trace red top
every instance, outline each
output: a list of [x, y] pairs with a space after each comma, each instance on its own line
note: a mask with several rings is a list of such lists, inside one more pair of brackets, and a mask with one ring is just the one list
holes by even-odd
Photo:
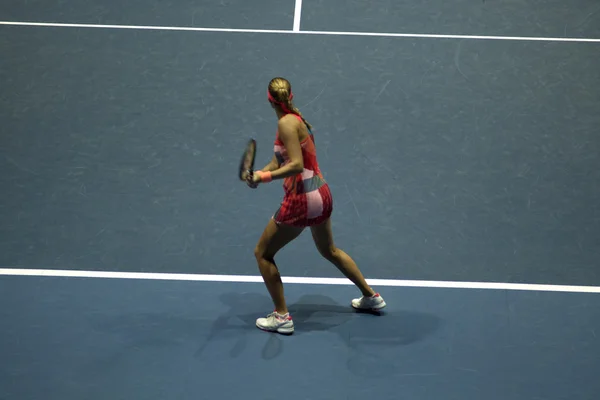
[[[304, 168], [302, 172], [294, 176], [285, 177], [282, 184], [286, 195], [290, 195], [306, 193], [316, 190], [325, 184], [325, 181], [320, 170], [317, 159], [316, 148], [313, 133], [309, 128], [309, 136], [301, 142], [301, 146]], [[291, 161], [288, 155], [283, 142], [279, 139], [279, 131], [277, 131], [274, 146], [274, 152], [280, 166], [284, 166]], [[301, 117], [292, 113], [300, 122], [304, 123]]]

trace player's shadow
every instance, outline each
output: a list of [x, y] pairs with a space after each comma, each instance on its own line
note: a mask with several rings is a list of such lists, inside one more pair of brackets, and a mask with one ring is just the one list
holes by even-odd
[[[422, 340], [439, 328], [440, 322], [439, 318], [428, 314], [406, 311], [361, 312], [353, 309], [349, 305], [342, 305], [324, 295], [306, 295], [288, 306], [295, 323], [295, 337], [316, 332], [327, 332], [337, 335], [341, 342], [345, 343], [349, 350], [348, 368], [354, 373], [362, 375], [376, 374], [380, 376], [385, 367], [377, 353], [394, 351], [394, 347], [411, 345]], [[232, 334], [239, 337], [231, 352], [232, 357], [242, 352], [247, 342], [247, 335], [257, 332], [261, 335], [266, 335], [266, 342], [262, 350], [262, 358], [271, 359], [281, 354], [288, 339], [282, 335], [259, 332], [255, 325], [256, 318], [260, 316], [259, 311], [273, 309], [269, 297], [253, 293], [243, 294], [230, 293], [221, 295], [220, 299], [231, 311], [225, 314], [213, 326], [214, 337]], [[243, 325], [230, 325], [232, 315]], [[316, 349], [319, 345], [317, 336], [314, 343]], [[370, 368], [371, 363], [374, 368]]]
[[[311, 335], [308, 345], [318, 352], [322, 344], [319, 333], [335, 334], [349, 349], [348, 368], [355, 374], [381, 376], [395, 369], [389, 355], [399, 352], [398, 347], [410, 345], [422, 340], [436, 330], [440, 323], [439, 319], [427, 314], [398, 310], [395, 305], [388, 306], [388, 311], [380, 314], [358, 312], [346, 304], [339, 304], [327, 296], [319, 295], [306, 295], [288, 306], [295, 322], [295, 334], [290, 338], [281, 335], [262, 332], [256, 329], [255, 319], [273, 308], [270, 298], [266, 295], [254, 293], [232, 293], [222, 294], [219, 299], [224, 306], [217, 317], [191, 317], [184, 314], [179, 316], [162, 313], [122, 314], [118, 312], [108, 315], [93, 315], [88, 322], [94, 331], [112, 334], [107, 340], [111, 342], [110, 350], [101, 354], [85, 369], [97, 371], [108, 370], [121, 364], [123, 359], [132, 354], [139, 354], [140, 350], [165, 351], [170, 347], [191, 344], [196, 347], [195, 356], [201, 359], [210, 346], [227, 346], [227, 352], [231, 358], [238, 358], [250, 347], [254, 351], [257, 342], [262, 343], [261, 355], [263, 359], [270, 360], [282, 354], [285, 346], [304, 346], [307, 340], [303, 335]], [[328, 349], [322, 349], [325, 357]]]
[[[246, 348], [248, 341], [248, 334], [254, 331], [249, 330], [250, 325], [255, 327], [255, 321], [257, 317], [256, 310], [268, 310], [273, 308], [271, 300], [266, 296], [254, 293], [241, 293], [233, 292], [220, 295], [219, 299], [226, 307], [220, 314], [212, 325], [208, 334], [204, 342], [197, 350], [195, 356], [200, 357], [209, 346], [216, 341], [229, 340], [234, 340], [233, 344], [230, 349], [229, 356], [234, 358], [239, 356]], [[263, 358], [269, 359], [277, 356], [263, 353]], [[267, 345], [269, 351], [274, 347]]]

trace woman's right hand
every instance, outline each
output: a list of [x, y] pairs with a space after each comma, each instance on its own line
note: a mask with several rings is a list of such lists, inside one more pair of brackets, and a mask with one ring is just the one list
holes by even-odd
[[256, 177], [255, 174], [248, 174], [246, 178], [246, 182], [249, 187], [254, 189], [258, 187], [259, 183], [259, 181], [256, 181]]

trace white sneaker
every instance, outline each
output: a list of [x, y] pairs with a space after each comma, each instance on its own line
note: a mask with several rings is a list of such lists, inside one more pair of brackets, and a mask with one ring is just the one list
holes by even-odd
[[383, 308], [387, 305], [378, 292], [372, 296], [362, 296], [361, 298], [353, 299], [352, 301], [352, 305], [355, 309], [366, 310], [378, 310]]
[[258, 318], [256, 321], [256, 326], [260, 329], [265, 331], [282, 333], [283, 334], [292, 334], [294, 331], [294, 324], [292, 318], [289, 314], [281, 315], [275, 311], [267, 316], [266, 318]]

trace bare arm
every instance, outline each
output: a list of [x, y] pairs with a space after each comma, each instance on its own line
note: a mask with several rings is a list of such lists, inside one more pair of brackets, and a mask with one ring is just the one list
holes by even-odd
[[300, 142], [297, 129], [297, 120], [290, 118], [280, 120], [278, 125], [279, 131], [279, 136], [285, 147], [288, 155], [290, 159], [289, 163], [282, 167], [271, 170], [271, 177], [273, 180], [277, 179], [281, 179], [301, 173], [304, 169], [302, 153]]

